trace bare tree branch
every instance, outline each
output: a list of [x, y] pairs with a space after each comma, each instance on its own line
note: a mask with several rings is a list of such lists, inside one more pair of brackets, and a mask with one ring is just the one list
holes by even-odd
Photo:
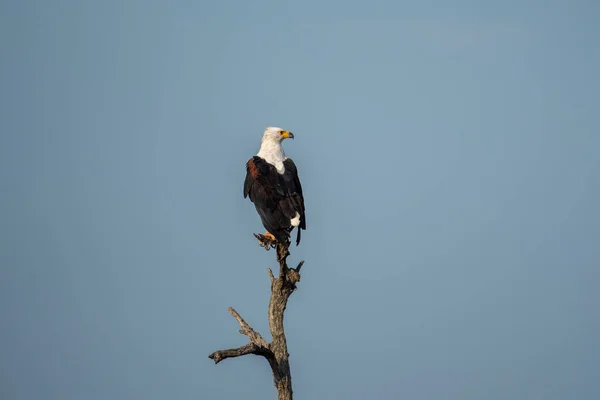
[[246, 322], [231, 306], [228, 310], [240, 324], [240, 333], [247, 335], [250, 341], [247, 345], [235, 349], [219, 350], [208, 356], [217, 363], [225, 359], [251, 354], [264, 356], [271, 366], [275, 386], [278, 392], [278, 400], [292, 400], [293, 396], [289, 357], [283, 321], [288, 299], [296, 289], [296, 283], [300, 282], [300, 271], [305, 261], [301, 261], [296, 268], [289, 268], [286, 261], [289, 254], [289, 243], [279, 243], [263, 235], [253, 234], [259, 241], [259, 245], [267, 250], [275, 248], [280, 269], [279, 276], [275, 278], [271, 269], [267, 269], [271, 282], [271, 294], [269, 303], [268, 314], [269, 325], [272, 338], [271, 343], [267, 343], [261, 335], [255, 331]]
[[268, 344], [260, 334], [254, 331], [252, 327], [246, 323], [244, 319], [236, 312], [236, 310], [229, 306], [228, 310], [233, 317], [237, 320], [241, 327], [240, 333], [246, 335], [252, 343], [259, 347], [268, 348]]
[[273, 283], [275, 279], [272, 271], [269, 267], [267, 270], [267, 271], [269, 275], [271, 283]]
[[269, 359], [273, 357], [273, 353], [269, 350], [264, 348], [261, 348], [252, 343], [250, 343], [245, 345], [238, 348], [221, 350], [216, 351], [209, 355], [209, 358], [213, 359], [216, 364], [225, 359], [238, 357], [249, 354], [260, 355], [265, 357]]

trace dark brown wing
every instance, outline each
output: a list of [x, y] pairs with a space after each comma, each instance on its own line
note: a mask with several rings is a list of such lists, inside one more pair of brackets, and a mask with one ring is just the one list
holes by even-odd
[[255, 156], [247, 162], [246, 167], [247, 171], [244, 186], [244, 197], [249, 197], [254, 204], [257, 211], [266, 230], [275, 236], [278, 241], [283, 242], [287, 242], [289, 238], [290, 217], [286, 212], [286, 202], [287, 196], [282, 177], [273, 166], [258, 156]]
[[244, 197], [249, 197], [254, 204], [264, 227], [280, 241], [285, 242], [289, 240], [290, 233], [293, 228], [290, 222], [296, 215], [297, 211], [300, 215], [300, 223], [296, 243], [300, 243], [300, 229], [306, 229], [304, 203], [302, 189], [294, 162], [289, 158], [284, 161], [285, 173], [280, 175], [273, 166], [258, 156], [254, 156], [246, 163], [246, 178], [244, 184]]
[[300, 223], [297, 235], [297, 245], [300, 241], [301, 231], [306, 229], [306, 223], [305, 208], [302, 187], [298, 174], [297, 168], [294, 162], [291, 158], [287, 158], [284, 162], [285, 171], [282, 177], [285, 183], [284, 184], [287, 196], [295, 212], [298, 212], [300, 216]]

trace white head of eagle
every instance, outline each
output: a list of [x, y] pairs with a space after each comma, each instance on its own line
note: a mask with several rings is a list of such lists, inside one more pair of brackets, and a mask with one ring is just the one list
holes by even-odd
[[259, 152], [246, 163], [246, 176], [244, 184], [244, 198], [249, 197], [254, 204], [266, 231], [266, 236], [279, 242], [289, 244], [291, 231], [297, 227], [297, 234], [296, 245], [300, 243], [301, 231], [306, 229], [305, 211], [303, 194], [296, 166], [291, 158], [286, 157], [282, 147], [282, 140], [295, 137], [292, 133], [277, 127], [267, 127], [263, 135]]

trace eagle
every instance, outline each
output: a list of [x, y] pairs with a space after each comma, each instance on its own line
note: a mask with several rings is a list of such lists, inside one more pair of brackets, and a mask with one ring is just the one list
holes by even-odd
[[264, 132], [259, 152], [246, 162], [246, 176], [243, 189], [244, 198], [248, 197], [255, 206], [266, 232], [264, 236], [273, 241], [289, 245], [292, 229], [297, 228], [296, 247], [300, 243], [301, 231], [306, 229], [305, 209], [302, 188], [295, 163], [291, 158], [286, 157], [282, 145], [283, 140], [294, 137], [293, 133], [277, 127], [267, 127]]

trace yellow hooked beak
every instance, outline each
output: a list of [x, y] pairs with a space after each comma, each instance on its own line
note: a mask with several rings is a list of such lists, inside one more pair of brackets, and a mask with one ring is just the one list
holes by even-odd
[[288, 131], [281, 131], [280, 136], [285, 139], [289, 138], [293, 139], [294, 137], [293, 133], [292, 133]]

